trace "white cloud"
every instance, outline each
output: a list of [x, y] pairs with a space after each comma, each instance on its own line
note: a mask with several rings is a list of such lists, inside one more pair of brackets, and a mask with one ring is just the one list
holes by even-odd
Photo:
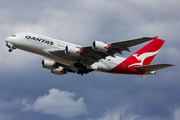
[[173, 114], [174, 116], [174, 120], [180, 120], [180, 108], [179, 108], [175, 110]]
[[44, 114], [48, 114], [58, 116], [60, 117], [71, 118], [75, 116], [77, 116], [81, 114], [86, 114], [87, 110], [86, 111], [86, 106], [84, 102], [84, 98], [80, 98], [76, 101], [72, 98], [75, 97], [75, 93], [71, 93], [67, 91], [60, 91], [57, 89], [53, 88], [49, 90], [49, 94], [47, 95], [41, 96], [38, 98], [36, 100], [33, 104], [32, 101], [29, 104], [28, 101], [29, 101], [28, 99], [24, 99], [22, 102], [23, 106], [24, 106], [23, 111], [27, 111], [32, 110], [35, 112], [40, 112]]
[[104, 114], [105, 115], [100, 118], [96, 119], [87, 119], [90, 120], [135, 120], [139, 117], [138, 115], [134, 115], [130, 110], [132, 106], [131, 106], [127, 104], [127, 105], [115, 107], [115, 108], [107, 110], [108, 111]]

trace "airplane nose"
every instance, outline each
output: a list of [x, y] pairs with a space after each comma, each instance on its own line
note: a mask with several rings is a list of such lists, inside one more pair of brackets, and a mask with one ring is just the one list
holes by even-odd
[[6, 43], [6, 45], [9, 49], [9, 52], [12, 52], [13, 49], [16, 49], [16, 46], [15, 48], [13, 44], [15, 43], [15, 37], [11, 36], [10, 36], [5, 39]]
[[8, 36], [5, 40], [6, 42], [10, 42], [11, 40], [10, 36], [9, 38]]
[[11, 36], [7, 37], [5, 41], [8, 42], [13, 42], [14, 40], [15, 39]]
[[8, 42], [13, 43], [15, 40], [16, 36], [10, 35], [12, 36], [10, 36], [5, 39], [6, 43]]

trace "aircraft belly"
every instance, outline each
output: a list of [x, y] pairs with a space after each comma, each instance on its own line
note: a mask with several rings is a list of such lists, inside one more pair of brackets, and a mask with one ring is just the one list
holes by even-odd
[[117, 58], [114, 58], [109, 56], [107, 57], [105, 58], [107, 59], [101, 59], [100, 62], [99, 62], [92, 64], [97, 66], [97, 69], [95, 71], [107, 72], [114, 68], [115, 67], [119, 64], [121, 63], [121, 61], [116, 59]]

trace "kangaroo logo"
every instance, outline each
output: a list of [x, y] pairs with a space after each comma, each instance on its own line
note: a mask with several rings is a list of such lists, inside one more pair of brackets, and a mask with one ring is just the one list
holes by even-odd
[[134, 63], [128, 66], [129, 67], [136, 65], [138, 65], [142, 66], [145, 59], [154, 55], [156, 55], [159, 50], [158, 50], [154, 52], [150, 52], [144, 53], [138, 56], [138, 54], [134, 54], [131, 56], [133, 56], [139, 61], [141, 62], [138, 63]]

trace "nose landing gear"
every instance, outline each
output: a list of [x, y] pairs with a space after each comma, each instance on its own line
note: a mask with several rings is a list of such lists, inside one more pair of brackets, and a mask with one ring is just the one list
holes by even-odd
[[6, 45], [9, 49], [9, 52], [12, 52], [14, 48], [15, 49], [16, 49], [12, 44], [8, 42]]
[[11, 48], [7, 51], [12, 52], [14, 48]]

